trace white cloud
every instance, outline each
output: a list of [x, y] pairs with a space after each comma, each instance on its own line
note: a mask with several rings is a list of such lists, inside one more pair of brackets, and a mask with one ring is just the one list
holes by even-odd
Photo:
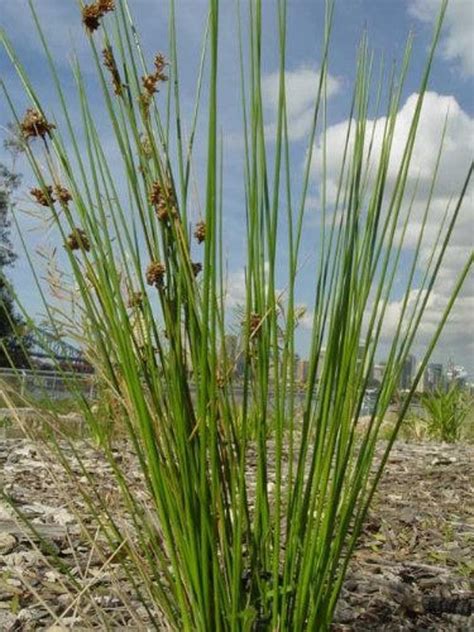
[[[474, 356], [474, 338], [472, 330], [472, 315], [474, 311], [474, 294], [464, 291], [458, 298], [442, 333], [435, 355], [445, 363], [450, 358], [463, 365], [472, 373], [472, 360]], [[428, 300], [425, 312], [417, 333], [413, 349], [416, 356], [421, 360], [429, 342], [434, 334], [443, 315], [447, 304], [446, 287], [442, 285], [439, 291], [433, 291]], [[385, 347], [389, 346], [398, 328], [402, 312], [403, 299], [388, 303], [384, 318], [381, 342]], [[405, 313], [405, 320], [409, 317], [417, 299], [419, 292], [413, 289], [409, 295], [408, 307]]]
[[[429, 218], [425, 228], [418, 271], [423, 273], [439, 230], [447, 205], [454, 209], [474, 153], [474, 119], [463, 111], [454, 97], [428, 92], [425, 97], [412, 159], [404, 207], [406, 211], [411, 193], [418, 186], [413, 209], [404, 242], [405, 256], [409, 256], [417, 242], [435, 167], [443, 128], [448, 113], [448, 120], [439, 174], [430, 207]], [[459, 273], [474, 245], [474, 236], [472, 210], [474, 206], [474, 182], [471, 182], [455, 229], [421, 326], [418, 342], [425, 344], [433, 333], [450, 296]], [[438, 351], [445, 359], [451, 355], [474, 370], [474, 335], [472, 314], [474, 310], [474, 279], [472, 274], [464, 288], [441, 339]], [[417, 94], [412, 94], [401, 108], [398, 114], [388, 172], [387, 187], [388, 193], [393, 190], [417, 101]], [[327, 157], [327, 189], [329, 201], [334, 203], [349, 120], [327, 128], [327, 144], [331, 149]], [[377, 165], [381, 151], [385, 118], [367, 121], [367, 146], [373, 131], [372, 163]], [[384, 324], [384, 341], [388, 343], [400, 319], [401, 301], [394, 301], [389, 305]], [[322, 144], [319, 138], [315, 148], [313, 171], [316, 180], [322, 176]], [[355, 138], [351, 134], [349, 155]], [[414, 300], [415, 292], [409, 299]]]
[[[290, 140], [301, 140], [309, 133], [311, 127], [320, 78], [320, 72], [304, 65], [296, 69], [285, 73], [285, 77], [288, 124], [288, 131]], [[278, 109], [280, 82], [280, 75], [278, 71], [264, 76], [262, 80], [262, 92], [264, 104], [273, 120], [266, 126], [267, 137], [271, 139], [275, 134], [276, 124], [275, 120]], [[327, 97], [329, 98], [340, 92], [341, 84], [340, 80], [328, 74], [327, 81]]]
[[235, 308], [246, 304], [247, 291], [246, 286], [246, 277], [245, 270], [241, 269], [228, 274], [225, 285], [225, 303], [227, 308]]
[[[419, 197], [424, 198], [430, 185], [438, 154], [442, 131], [446, 116], [448, 121], [436, 190], [437, 196], [443, 196], [447, 199], [460, 188], [473, 155], [474, 147], [474, 119], [463, 111], [454, 97], [441, 95], [434, 92], [427, 92], [425, 97], [410, 169], [409, 184], [413, 185], [418, 181]], [[401, 159], [403, 155], [411, 124], [416, 107], [418, 94], [410, 95], [398, 113], [388, 172], [388, 186], [393, 185], [397, 177]], [[326, 144], [332, 150], [327, 152], [326, 162], [328, 194], [329, 200], [334, 200], [338, 185], [341, 162], [349, 124], [347, 120], [327, 128]], [[382, 146], [384, 129], [386, 118], [382, 117], [376, 120], [368, 120], [366, 131], [366, 152], [373, 133], [374, 137], [371, 158], [372, 166], [377, 165]], [[316, 176], [320, 176], [322, 169], [323, 147], [321, 137], [315, 147], [313, 169]], [[349, 145], [349, 156], [354, 142], [354, 125], [353, 123]]]
[[[228, 273], [224, 283], [225, 301], [226, 308], [234, 308], [244, 306], [246, 305], [247, 297], [247, 276], [246, 271], [243, 267], [239, 269]], [[269, 275], [269, 262], [265, 260], [264, 267], [264, 272], [266, 277]], [[275, 296], [277, 299], [285, 294], [282, 290], [277, 288], [275, 291]], [[268, 281], [265, 284], [265, 289], [268, 290]]]
[[[463, 73], [467, 76], [474, 76], [474, 47], [473, 43], [474, 23], [474, 3], [470, 0], [451, 0], [448, 4], [444, 27], [445, 34], [441, 43], [441, 50], [445, 60], [458, 62]], [[441, 4], [440, 0], [409, 0], [409, 13], [415, 18], [427, 23], [434, 23], [437, 18]]]
[[296, 310], [295, 311], [298, 323], [303, 329], [308, 331], [312, 331], [314, 322], [314, 312], [308, 308], [306, 304], [301, 304], [296, 306]]

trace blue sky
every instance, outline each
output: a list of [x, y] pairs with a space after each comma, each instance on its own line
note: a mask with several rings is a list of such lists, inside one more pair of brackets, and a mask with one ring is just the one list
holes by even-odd
[[[336, 9], [330, 56], [328, 128], [331, 151], [328, 170], [329, 183], [336, 180], [355, 70], [356, 49], [365, 28], [377, 62], [383, 57], [389, 63], [401, 60], [408, 32], [414, 32], [414, 50], [400, 110], [400, 125], [394, 148], [402, 145], [439, 6], [439, 0], [338, 0]], [[474, 4], [469, 0], [451, 0], [424, 110], [413, 169], [421, 184], [417, 202], [420, 212], [426, 199], [429, 177], [446, 111], [450, 112], [445, 158], [433, 205], [433, 219], [427, 234], [434, 235], [449, 196], [457, 192], [474, 152], [474, 53], [471, 41], [474, 37]], [[228, 254], [230, 303], [236, 304], [243, 294], [243, 267], [244, 225], [241, 164], [242, 138], [236, 28], [236, 1], [221, 0], [220, 119], [225, 148], [226, 237], [229, 243]], [[320, 0], [290, 0], [288, 6], [288, 48], [287, 77], [292, 159], [296, 178], [301, 177], [319, 63], [324, 21], [324, 3]], [[74, 49], [86, 74], [91, 99], [99, 122], [106, 134], [105, 118], [101, 114], [102, 103], [75, 0], [41, 0], [37, 5], [52, 52], [57, 62], [74, 118], [78, 110], [69, 63]], [[50, 79], [45, 71], [44, 56], [25, 0], [0, 0], [0, 21], [33, 79], [46, 111], [53, 113], [59, 110]], [[201, 42], [207, 7], [206, 0], [177, 0], [181, 84], [185, 124], [192, 110]], [[462, 264], [473, 245], [473, 195], [472, 186], [422, 329], [418, 351], [426, 343]], [[474, 376], [474, 290], [472, 277], [466, 285], [433, 359], [445, 362], [451, 356]], [[130, 2], [149, 58], [158, 50], [167, 51], [166, 2], [157, 0], [137, 0]], [[275, 73], [278, 63], [275, 0], [264, 0], [264, 82], [265, 114], [270, 130], [274, 115]], [[308, 305], [308, 316], [305, 322], [309, 325], [312, 283], [311, 262], [318, 236], [318, 210], [317, 187], [313, 186], [314, 203], [307, 216], [303, 251], [309, 262], [299, 278], [300, 303]], [[26, 259], [22, 256], [10, 276], [21, 298], [34, 315], [40, 310]], [[0, 50], [0, 73], [19, 111], [28, 105], [5, 53]], [[38, 221], [19, 213], [23, 235], [31, 252], [49, 243]], [[198, 138], [195, 160], [197, 191], [194, 202], [197, 210], [204, 197], [204, 190], [199, 183], [205, 160], [204, 142]], [[396, 324], [400, 306], [396, 292], [388, 312], [384, 338], [388, 342]], [[304, 357], [310, 333], [303, 322], [298, 340], [299, 351]], [[12, 119], [5, 100], [0, 94], [0, 127]], [[33, 182], [27, 167], [21, 161], [17, 167], [24, 175], [25, 190]], [[18, 201], [18, 209], [29, 208], [24, 193]], [[9, 157], [0, 148], [0, 161], [8, 163]], [[409, 262], [410, 239], [405, 250]], [[317, 178], [317, 146], [314, 174]]]

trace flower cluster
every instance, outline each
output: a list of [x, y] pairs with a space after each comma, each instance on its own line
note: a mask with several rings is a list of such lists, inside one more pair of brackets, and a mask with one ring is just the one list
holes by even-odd
[[82, 10], [82, 21], [87, 30], [91, 33], [95, 31], [100, 25], [100, 20], [105, 14], [114, 10], [115, 8], [115, 0], [98, 0], [91, 4], [85, 5]]
[[163, 186], [156, 180], [152, 185], [152, 187], [149, 196], [150, 203], [154, 206], [157, 216], [160, 221], [167, 221], [169, 218], [169, 212], [176, 214], [176, 200], [172, 186], [169, 183]]
[[73, 199], [68, 189], [60, 185], [55, 185], [54, 190], [52, 186], [48, 186], [43, 189], [35, 188], [31, 189], [30, 193], [35, 199], [37, 203], [43, 206], [49, 206], [58, 201], [64, 205], [66, 205]]
[[143, 135], [142, 135], [140, 139], [140, 148], [143, 155], [145, 159], [149, 160], [153, 155], [153, 147], [152, 143], [149, 138]]
[[53, 204], [55, 200], [53, 196], [53, 190], [52, 186], [48, 186], [44, 189], [34, 188], [30, 190], [30, 194], [35, 198], [36, 202], [42, 206], [48, 207]]
[[218, 388], [223, 389], [225, 386], [227, 381], [225, 372], [223, 372], [220, 370], [218, 370], [216, 376], [216, 383], [218, 387]]
[[79, 250], [90, 251], [90, 243], [88, 238], [85, 232], [82, 228], [74, 228], [70, 235], [68, 237], [66, 241], [66, 246], [72, 251]]
[[194, 232], [194, 236], [199, 244], [205, 241], [206, 235], [206, 225], [204, 221], [199, 221], [196, 225], [195, 231]]
[[250, 316], [249, 325], [249, 331], [251, 336], [253, 336], [257, 334], [260, 330], [261, 325], [262, 321], [262, 317], [258, 314], [253, 312]]
[[159, 53], [155, 58], [154, 62], [155, 70], [153, 73], [146, 75], [142, 77], [142, 82], [144, 89], [144, 93], [139, 97], [145, 111], [147, 112], [153, 96], [158, 90], [158, 85], [160, 82], [164, 82], [168, 80], [168, 76], [164, 72], [167, 62], [163, 54]]
[[134, 292], [130, 292], [128, 299], [127, 306], [129, 308], [135, 308], [140, 307], [143, 303], [144, 298], [143, 297], [143, 293], [140, 291], [132, 291]]
[[145, 92], [151, 97], [155, 93], [158, 91], [158, 82], [167, 82], [168, 77], [165, 73], [165, 68], [168, 63], [166, 59], [162, 53], [159, 53], [155, 58], [154, 62], [155, 70], [153, 73], [146, 75], [142, 77], [142, 81]]
[[27, 110], [22, 122], [21, 121], [20, 128], [21, 132], [25, 140], [32, 138], [40, 137], [43, 138], [48, 135], [51, 136], [51, 131], [57, 127], [53, 124], [48, 122], [44, 116], [37, 110], [31, 108]]
[[115, 59], [112, 48], [109, 44], [102, 52], [105, 67], [108, 69], [111, 75], [114, 92], [117, 96], [121, 96], [123, 92], [123, 87], [122, 83]]
[[162, 287], [165, 273], [166, 271], [166, 267], [163, 263], [156, 261], [152, 261], [149, 265], [146, 271], [146, 280], [149, 286]]
[[56, 185], [54, 189], [56, 196], [58, 201], [64, 205], [67, 205], [72, 199], [72, 198], [71, 194], [68, 189], [60, 185]]
[[202, 264], [199, 262], [193, 262], [191, 265], [194, 277], [197, 277], [198, 275], [202, 270]]

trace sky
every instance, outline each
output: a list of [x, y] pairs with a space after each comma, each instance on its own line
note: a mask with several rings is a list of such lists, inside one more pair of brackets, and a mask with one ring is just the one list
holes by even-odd
[[[473, 0], [451, 0], [421, 117], [419, 134], [413, 157], [410, 185], [418, 184], [413, 213], [402, 255], [402, 271], [407, 269], [426, 202], [445, 118], [448, 112], [445, 146], [437, 185], [431, 201], [432, 213], [426, 229], [426, 247], [422, 252], [421, 263], [429, 256], [429, 239], [434, 239], [447, 204], [460, 190], [474, 152], [474, 7]], [[366, 31], [376, 66], [383, 58], [387, 66], [401, 60], [409, 32], [414, 35], [413, 54], [401, 102], [394, 141], [394, 157], [401, 153], [414, 109], [417, 92], [439, 7], [439, 0], [337, 0], [331, 42], [328, 85], [327, 180], [329, 201], [336, 187], [346, 131], [355, 70], [356, 53], [362, 32]], [[228, 305], [233, 307], [243, 300], [245, 235], [242, 159], [243, 140], [241, 116], [235, 0], [220, 0], [220, 45], [219, 122], [224, 144], [225, 233], [228, 271]], [[323, 0], [289, 0], [287, 72], [289, 132], [295, 181], [302, 175], [320, 63], [324, 20]], [[70, 63], [74, 53], [80, 61], [97, 121], [106, 138], [107, 128], [102, 101], [75, 0], [42, 0], [36, 2], [47, 41], [57, 63], [73, 120], [79, 112]], [[46, 112], [56, 113], [59, 109], [52, 82], [45, 69], [45, 58], [26, 0], [0, 0], [0, 22], [30, 75]], [[470, 187], [442, 269], [429, 304], [414, 351], [419, 358], [442, 312], [460, 270], [474, 244], [474, 186]], [[185, 133], [193, 108], [201, 45], [206, 19], [207, 0], [177, 0], [179, 62]], [[464, 366], [474, 380], [474, 279], [471, 271], [432, 359], [446, 364], [449, 358]], [[310, 263], [302, 268], [298, 281], [298, 300], [308, 308], [297, 338], [297, 351], [305, 358], [310, 336], [312, 295], [314, 287], [311, 264], [318, 239], [320, 204], [317, 183], [321, 161], [321, 138], [316, 139], [309, 203], [304, 228], [302, 258]], [[278, 50], [276, 24], [276, 0], [264, 0], [263, 67], [264, 112], [269, 140], [274, 129], [278, 83]], [[151, 59], [157, 50], [167, 51], [167, 3], [163, 0], [129, 0], [143, 41], [145, 54]], [[16, 204], [23, 239], [34, 261], [42, 264], [38, 252], [48, 248], [48, 235], [41, 223], [30, 216], [26, 192], [34, 183], [27, 165], [21, 159], [15, 167], [23, 174], [23, 187]], [[21, 300], [33, 316], [41, 312], [26, 256], [21, 254], [10, 276]], [[0, 49], [0, 76], [19, 112], [29, 105], [5, 51]], [[400, 319], [402, 273], [388, 308], [379, 358], [381, 360]], [[198, 215], [204, 196], [205, 141], [198, 137], [194, 165], [196, 184], [193, 201]], [[5, 96], [0, 93], [0, 137], [5, 136], [5, 126], [12, 118]], [[0, 161], [9, 164], [9, 156], [0, 146]], [[368, 126], [372, 124], [383, 115], [370, 112]], [[112, 163], [115, 149], [112, 143], [108, 149]], [[394, 170], [389, 170], [389, 187], [395, 176]], [[15, 234], [15, 244], [20, 252], [20, 238]], [[381, 142], [376, 134], [374, 154]], [[422, 263], [416, 273], [423, 274]], [[284, 269], [284, 255], [279, 263]]]

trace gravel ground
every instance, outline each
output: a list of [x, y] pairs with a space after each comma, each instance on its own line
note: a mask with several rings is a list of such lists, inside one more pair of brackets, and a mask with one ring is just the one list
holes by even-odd
[[[463, 445], [448, 446], [429, 443], [398, 444], [394, 448], [342, 592], [332, 630], [427, 630], [474, 630], [473, 556], [474, 540], [474, 493], [472, 471], [474, 447]], [[50, 543], [47, 549], [33, 533], [28, 538], [6, 503], [0, 503], [0, 630], [7, 631], [111, 629], [146, 630], [144, 609], [134, 598], [132, 589], [114, 561], [105, 566], [99, 548], [81, 538], [78, 521], [67, 500], [75, 497], [75, 506], [81, 510], [81, 503], [64, 474], [61, 466], [48, 459], [35, 444], [24, 439], [7, 439], [0, 442], [1, 485], [3, 490], [35, 525], [36, 531]], [[78, 442], [87, 472], [77, 472], [80, 480], [92, 473], [95, 483], [110, 497], [111, 507], [116, 500], [116, 486], [108, 468], [95, 451]], [[133, 465], [133, 459], [121, 449], [116, 458], [131, 460], [127, 465], [130, 479], [136, 481], [138, 494], [140, 478]], [[54, 556], [63, 566], [63, 572], [50, 562]], [[62, 624], [54, 623], [59, 615]], [[82, 515], [88, 515], [84, 504]]]
[[427, 630], [474, 630], [474, 481], [473, 474], [474, 446], [425, 443], [414, 444], [398, 443], [393, 450], [343, 590], [339, 606], [337, 630]]

